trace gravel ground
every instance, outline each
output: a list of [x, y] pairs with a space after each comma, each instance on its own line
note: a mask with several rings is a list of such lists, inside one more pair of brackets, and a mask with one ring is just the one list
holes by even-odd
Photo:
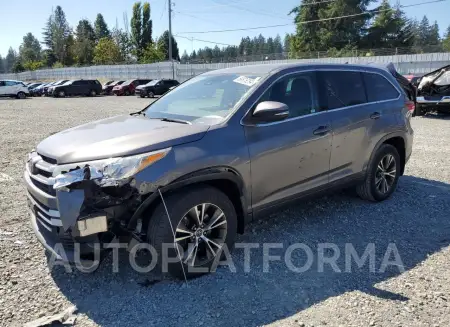
[[[99, 98], [0, 100], [0, 326], [16, 326], [43, 316], [60, 312], [73, 304], [79, 307], [75, 326], [176, 326], [180, 325], [247, 326], [449, 326], [450, 317], [450, 171], [444, 167], [450, 167], [450, 117], [436, 116], [413, 119], [415, 138], [413, 155], [394, 195], [390, 200], [377, 204], [364, 202], [348, 191], [297, 204], [265, 220], [252, 223], [237, 241], [262, 244], [282, 242], [285, 250], [290, 244], [301, 242], [312, 248], [314, 256], [312, 268], [302, 273], [291, 272], [283, 262], [271, 262], [269, 272], [263, 272], [262, 246], [252, 251], [251, 272], [244, 272], [244, 250], [236, 250], [232, 258], [237, 271], [233, 273], [226, 267], [220, 267], [215, 274], [190, 281], [188, 285], [178, 281], [165, 279], [154, 284], [145, 282], [158, 276], [138, 274], [129, 267], [125, 254], [121, 254], [120, 273], [113, 273], [109, 257], [94, 274], [66, 273], [62, 267], [48, 269], [44, 252], [29, 226], [22, 175], [25, 154], [41, 140], [54, 132], [96, 119], [133, 111], [143, 107], [150, 100], [131, 97], [97, 97]], [[345, 273], [345, 243], [351, 243], [360, 256], [371, 242], [375, 247], [375, 271], [371, 272], [368, 264]], [[336, 263], [341, 272], [333, 271], [329, 265], [320, 273], [317, 263], [318, 243], [335, 243], [342, 254]], [[381, 264], [390, 244], [394, 244], [404, 265], [404, 272], [391, 264], [384, 271]], [[292, 257], [293, 263], [301, 267], [306, 259], [297, 252]], [[271, 254], [284, 255], [283, 249], [272, 249]]]

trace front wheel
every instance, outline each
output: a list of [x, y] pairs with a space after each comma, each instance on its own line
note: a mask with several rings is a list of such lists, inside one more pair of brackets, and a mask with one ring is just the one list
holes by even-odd
[[151, 90], [148, 94], [149, 98], [153, 98], [154, 96], [154, 94]]
[[65, 97], [66, 96], [65, 91], [61, 90], [62, 91], [57, 92], [57, 96], [60, 97]]
[[[158, 255], [159, 268], [165, 272], [165, 267], [172, 276], [183, 279], [185, 273], [187, 278], [193, 278], [211, 272], [215, 267], [225, 245], [230, 252], [234, 246], [237, 229], [237, 218], [235, 209], [229, 198], [222, 192], [214, 187], [206, 186], [197, 186], [185, 191], [173, 194], [164, 199], [170, 216], [170, 223], [167, 216], [164, 205], [160, 204], [150, 219], [147, 233], [148, 241], [155, 249]], [[181, 261], [173, 262], [168, 261], [164, 262], [167, 258], [177, 258], [179, 254]], [[168, 256], [164, 259], [162, 250], [165, 245], [168, 249]], [[179, 247], [180, 253], [173, 247], [174, 243]]]
[[90, 96], [95, 97], [97, 94], [95, 90], [91, 90], [90, 92]]
[[401, 170], [400, 157], [396, 148], [389, 144], [383, 144], [377, 151], [369, 165], [367, 174], [363, 183], [358, 186], [356, 190], [359, 196], [363, 199], [376, 202], [385, 200], [392, 195], [397, 186]]
[[130, 94], [130, 93], [127, 89], [124, 94], [126, 95], [124, 96], [129, 96]]
[[19, 99], [25, 99], [26, 98], [26, 94], [23, 92], [18, 92], [17, 97]]

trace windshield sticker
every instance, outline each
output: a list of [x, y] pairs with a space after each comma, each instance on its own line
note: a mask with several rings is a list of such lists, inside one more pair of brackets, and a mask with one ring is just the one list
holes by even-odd
[[233, 80], [233, 82], [241, 84], [248, 86], [252, 86], [257, 83], [260, 78], [261, 77], [251, 78], [244, 76], [239, 76], [239, 77]]

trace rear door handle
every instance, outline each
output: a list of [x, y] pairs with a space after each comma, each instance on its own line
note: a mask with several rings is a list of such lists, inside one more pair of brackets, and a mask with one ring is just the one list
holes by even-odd
[[330, 132], [330, 130], [328, 126], [319, 126], [315, 131], [314, 129], [313, 134], [316, 135], [325, 135]]
[[372, 119], [378, 119], [382, 116], [381, 115], [379, 112], [375, 112], [371, 114], [370, 117]]

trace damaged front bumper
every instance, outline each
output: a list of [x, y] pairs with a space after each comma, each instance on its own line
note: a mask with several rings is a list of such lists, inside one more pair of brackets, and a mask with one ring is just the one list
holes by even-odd
[[[53, 161], [34, 152], [29, 155], [24, 175], [28, 198], [28, 205], [30, 209], [32, 227], [38, 239], [50, 253], [60, 260], [75, 263], [78, 255], [80, 261], [91, 260], [94, 250], [110, 242], [117, 236], [130, 235], [127, 222], [142, 202], [144, 194], [136, 188], [139, 184], [133, 178], [137, 168], [143, 169], [151, 163], [151, 159], [159, 160], [171, 149], [167, 149], [154, 153], [126, 158], [109, 159], [101, 163], [101, 170], [98, 162], [59, 166]], [[64, 255], [58, 252], [62, 247]]]

